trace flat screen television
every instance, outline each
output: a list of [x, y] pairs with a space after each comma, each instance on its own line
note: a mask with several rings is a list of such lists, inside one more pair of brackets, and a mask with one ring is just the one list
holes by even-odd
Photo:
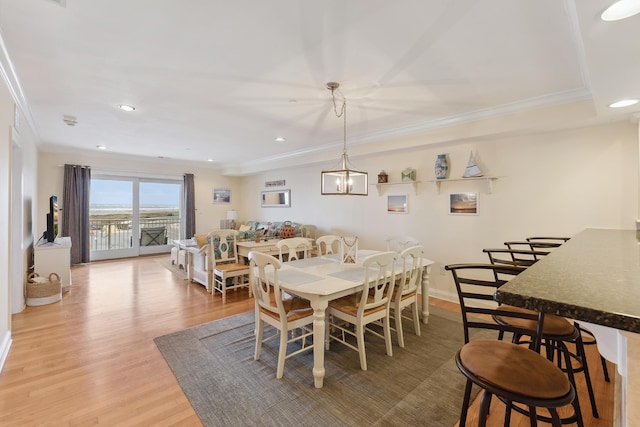
[[59, 214], [58, 199], [57, 195], [52, 195], [49, 200], [49, 213], [47, 213], [47, 221], [46, 238], [47, 242], [54, 242], [56, 237], [58, 236], [59, 224]]

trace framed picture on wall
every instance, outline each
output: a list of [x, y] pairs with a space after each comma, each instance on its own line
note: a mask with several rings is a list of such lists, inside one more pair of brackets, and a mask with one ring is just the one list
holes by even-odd
[[408, 196], [405, 194], [401, 195], [387, 195], [387, 213], [404, 214], [408, 213]]
[[453, 215], [478, 215], [478, 192], [468, 192], [466, 193], [450, 193], [449, 198], [449, 213]]
[[214, 189], [213, 192], [213, 203], [216, 204], [229, 204], [231, 200], [231, 190], [229, 189]]

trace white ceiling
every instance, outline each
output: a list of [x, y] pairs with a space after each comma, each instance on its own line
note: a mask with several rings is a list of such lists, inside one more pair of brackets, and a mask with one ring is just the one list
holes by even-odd
[[[284, 160], [299, 164], [338, 159], [342, 145], [343, 121], [335, 116], [326, 82], [337, 81], [347, 101], [347, 137], [349, 153], [393, 149], [379, 141], [420, 131], [456, 126], [510, 115], [509, 132], [533, 132], [636, 117], [640, 105], [612, 111], [607, 105], [621, 98], [640, 97], [640, 14], [620, 22], [602, 22], [598, 16], [614, 0], [318, 0], [0, 0], [0, 32], [6, 51], [2, 63], [5, 73], [17, 75], [16, 94], [26, 120], [34, 126], [42, 151], [120, 154], [194, 162], [204, 167], [223, 167], [227, 173], [248, 173], [271, 168]], [[136, 111], [129, 114], [115, 108], [120, 103], [135, 105]], [[458, 138], [452, 130], [446, 139], [414, 141], [420, 145]], [[77, 126], [67, 126], [63, 121], [64, 114], [77, 117]], [[97, 152], [96, 145], [106, 145], [109, 150]], [[274, 142], [276, 136], [286, 137], [286, 142]], [[501, 131], [496, 127], [483, 136]]]

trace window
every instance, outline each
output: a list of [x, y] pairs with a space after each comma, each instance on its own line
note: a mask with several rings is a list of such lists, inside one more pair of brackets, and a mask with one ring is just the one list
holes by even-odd
[[95, 260], [135, 256], [145, 254], [168, 252], [172, 241], [180, 239], [183, 228], [182, 202], [183, 186], [182, 181], [100, 176], [95, 176], [91, 182], [90, 205], [91, 259]]

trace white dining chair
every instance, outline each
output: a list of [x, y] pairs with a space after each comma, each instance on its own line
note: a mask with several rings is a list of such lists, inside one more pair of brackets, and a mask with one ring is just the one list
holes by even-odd
[[[397, 253], [391, 251], [372, 255], [364, 259], [363, 264], [364, 269], [363, 276], [364, 287], [361, 292], [330, 301], [327, 309], [326, 346], [328, 351], [331, 339], [337, 341], [358, 352], [362, 371], [367, 369], [365, 346], [365, 330], [371, 334], [384, 338], [387, 356], [392, 356], [391, 330], [389, 317], [391, 297], [394, 288], [395, 264]], [[383, 335], [365, 326], [381, 320], [383, 328]], [[355, 337], [357, 346], [348, 341], [348, 336]]]
[[395, 251], [399, 253], [408, 248], [414, 246], [420, 245], [419, 240], [413, 237], [405, 236], [391, 236], [385, 240], [387, 248], [387, 251]]
[[283, 239], [276, 243], [277, 249], [278, 247], [280, 260], [284, 262], [286, 257], [286, 261], [291, 261], [299, 259], [299, 254], [302, 253], [304, 259], [308, 258], [308, 252], [311, 248], [310, 240], [306, 238], [302, 237], [295, 237], [291, 238]]
[[337, 253], [333, 251], [339, 251], [340, 236], [336, 235], [324, 235], [317, 238], [316, 243], [319, 256]]
[[[410, 247], [404, 250], [399, 254], [399, 258], [402, 264], [402, 273], [400, 277], [396, 282], [396, 288], [394, 292], [390, 307], [391, 314], [394, 319], [395, 327], [394, 329], [397, 335], [399, 346], [405, 348], [402, 323], [402, 319], [409, 319], [413, 321], [415, 335], [420, 336], [420, 323], [418, 305], [419, 296], [418, 293], [418, 288], [421, 284], [423, 265], [423, 259], [424, 253], [423, 246], [419, 245]], [[403, 315], [403, 310], [408, 307], [411, 307], [412, 318]]]
[[[298, 297], [293, 297], [280, 290], [278, 272], [282, 265], [281, 261], [270, 255], [260, 252], [252, 251], [248, 254], [250, 262], [250, 281], [255, 299], [256, 315], [256, 331], [254, 359], [259, 361], [262, 344], [279, 335], [280, 339], [276, 375], [278, 379], [282, 378], [286, 359], [305, 351], [313, 348], [313, 344], [306, 339], [314, 334], [311, 327], [314, 318], [313, 311], [308, 301]], [[278, 332], [264, 339], [264, 323], [275, 328]], [[300, 342], [300, 347], [287, 354], [289, 343]], [[290, 336], [290, 332], [305, 327], [300, 334]]]

